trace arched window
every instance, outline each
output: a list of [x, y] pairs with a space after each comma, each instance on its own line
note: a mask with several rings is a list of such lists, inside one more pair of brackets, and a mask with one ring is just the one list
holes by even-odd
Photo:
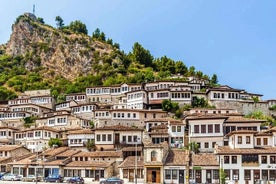
[[157, 152], [156, 151], [152, 151], [151, 154], [151, 161], [156, 161], [157, 159]]

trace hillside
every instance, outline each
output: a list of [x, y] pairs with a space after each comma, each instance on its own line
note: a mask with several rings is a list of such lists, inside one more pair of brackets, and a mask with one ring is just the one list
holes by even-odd
[[[13, 98], [18, 94], [26, 90], [43, 89], [51, 89], [53, 95], [57, 97], [61, 94], [79, 92], [84, 91], [85, 87], [96, 85], [109, 85], [118, 84], [123, 82], [134, 83], [140, 83], [146, 81], [162, 80], [164, 79], [168, 80], [173, 76], [178, 76], [179, 80], [185, 80], [189, 76], [196, 76], [200, 78], [209, 79], [209, 76], [205, 75], [200, 71], [196, 71], [194, 66], [188, 67], [181, 61], [175, 61], [165, 56], [160, 58], [154, 58], [149, 51], [145, 49], [138, 43], [134, 43], [132, 52], [126, 54], [119, 49], [119, 44], [114, 44], [112, 39], [106, 39], [105, 34], [97, 29], [92, 36], [82, 33], [75, 32], [68, 26], [55, 28], [42, 22], [32, 14], [26, 13], [18, 17], [12, 27], [12, 33], [8, 42], [0, 47], [0, 84], [3, 86], [0, 88], [1, 100]], [[215, 75], [214, 83], [218, 82]]]

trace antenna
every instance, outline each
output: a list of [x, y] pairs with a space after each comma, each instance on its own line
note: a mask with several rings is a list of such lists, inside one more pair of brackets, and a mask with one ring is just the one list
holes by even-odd
[[33, 13], [35, 16], [35, 4], [33, 4]]

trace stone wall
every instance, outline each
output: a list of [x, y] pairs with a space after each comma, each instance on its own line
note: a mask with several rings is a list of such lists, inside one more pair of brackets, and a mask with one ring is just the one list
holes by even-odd
[[222, 101], [216, 101], [212, 100], [211, 102], [210, 100], [210, 105], [213, 105], [217, 107], [215, 108], [228, 109], [237, 109], [238, 112], [243, 114], [245, 115], [250, 113], [251, 112], [258, 111], [262, 111], [265, 115], [269, 115], [270, 113], [268, 107], [269, 109], [269, 106], [267, 102], [256, 102], [258, 103], [250, 102], [246, 102]]

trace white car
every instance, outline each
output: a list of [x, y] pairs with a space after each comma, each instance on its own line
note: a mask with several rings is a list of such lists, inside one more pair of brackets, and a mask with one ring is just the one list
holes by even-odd
[[21, 180], [21, 176], [15, 174], [9, 173], [5, 174], [2, 178], [2, 180], [9, 181], [20, 181]]

